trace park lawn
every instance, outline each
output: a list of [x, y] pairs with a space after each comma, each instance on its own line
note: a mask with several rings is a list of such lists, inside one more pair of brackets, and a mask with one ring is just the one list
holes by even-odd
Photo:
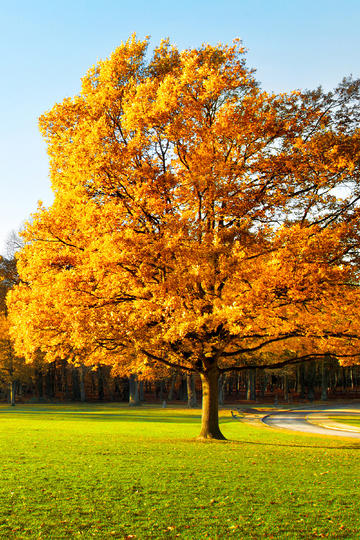
[[335, 415], [337, 416], [333, 416], [329, 417], [329, 419], [335, 422], [336, 422], [353, 426], [358, 427], [360, 428], [360, 416], [358, 415], [354, 416], [348, 415], [341, 416], [343, 415]]
[[229, 411], [222, 411], [222, 430], [231, 442], [198, 442], [193, 439], [199, 432], [200, 410], [143, 406], [131, 409], [125, 405], [39, 406], [0, 407], [0, 450], [2, 458], [0, 489], [0, 538], [12, 539], [31, 538], [41, 539], [72, 538], [202, 539], [247, 538], [360, 538], [359, 492], [360, 484], [359, 458], [360, 442], [344, 438], [336, 439], [297, 434], [249, 424], [231, 418]]

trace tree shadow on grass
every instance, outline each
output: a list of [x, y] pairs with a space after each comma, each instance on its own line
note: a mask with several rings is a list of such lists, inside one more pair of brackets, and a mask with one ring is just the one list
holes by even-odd
[[224, 442], [232, 443], [238, 445], [247, 445], [262, 446], [283, 447], [287, 447], [308, 449], [315, 449], [324, 450], [322, 449], [331, 450], [360, 450], [360, 442], [357, 444], [352, 444], [332, 446], [324, 445], [312, 445], [291, 443], [271, 442], [250, 441], [244, 440], [228, 440]]

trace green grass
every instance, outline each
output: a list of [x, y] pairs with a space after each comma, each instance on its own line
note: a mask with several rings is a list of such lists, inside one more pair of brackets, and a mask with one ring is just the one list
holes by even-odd
[[337, 416], [333, 416], [329, 417], [332, 421], [340, 423], [346, 424], [360, 428], [360, 417], [359, 415], [355, 416], [348, 415], [344, 416], [340, 415], [335, 415]]
[[146, 406], [134, 409], [122, 405], [54, 406], [0, 406], [0, 450], [2, 459], [0, 486], [0, 539], [130, 538], [145, 539], [226, 539], [314, 538], [321, 537], [358, 539], [360, 535], [359, 491], [360, 485], [359, 457], [360, 443], [349, 439], [299, 435], [243, 423], [232, 419], [228, 411], [223, 411], [222, 430], [231, 442], [195, 442], [192, 438], [199, 433], [200, 410], [150, 408]]

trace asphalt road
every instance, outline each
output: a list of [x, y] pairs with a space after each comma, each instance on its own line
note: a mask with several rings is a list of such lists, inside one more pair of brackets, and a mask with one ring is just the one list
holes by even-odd
[[360, 429], [346, 424], [339, 424], [327, 419], [328, 416], [335, 417], [339, 415], [343, 416], [348, 415], [360, 415], [360, 403], [352, 404], [337, 406], [330, 406], [318, 407], [289, 411], [277, 411], [266, 416], [261, 420], [270, 427], [280, 428], [322, 435], [357, 438], [360, 438]]

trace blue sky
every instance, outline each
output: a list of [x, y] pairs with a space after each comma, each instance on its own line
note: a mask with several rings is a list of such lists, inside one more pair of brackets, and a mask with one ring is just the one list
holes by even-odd
[[176, 3], [169, 0], [45, 0], [0, 0], [0, 114], [0, 188], [0, 253], [5, 254], [5, 241], [12, 230], [16, 231], [36, 208], [38, 199], [49, 205], [52, 200], [45, 146], [38, 132], [37, 121], [40, 115], [65, 97], [75, 95], [80, 89], [80, 79], [91, 65], [106, 57], [134, 31], [141, 38], [150, 34], [152, 45], [156, 44], [164, 37], [169, 37], [180, 49], [199, 46], [204, 42], [230, 42], [236, 37], [240, 37], [248, 49], [248, 64], [257, 69], [257, 77], [265, 90], [287, 91], [297, 88], [313, 88], [321, 85], [328, 89], [332, 88], [346, 75], [360, 76], [360, 0], [232, 0], [183, 0]]

